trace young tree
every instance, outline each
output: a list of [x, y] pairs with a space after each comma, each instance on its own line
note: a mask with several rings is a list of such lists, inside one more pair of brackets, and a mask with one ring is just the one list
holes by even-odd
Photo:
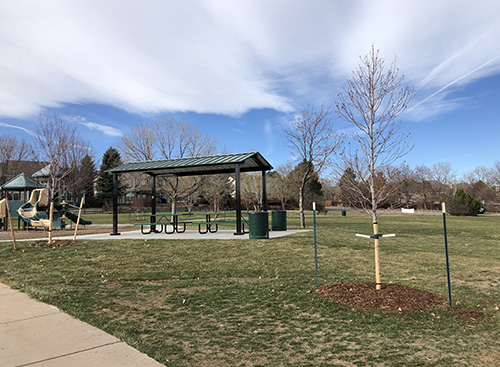
[[331, 164], [330, 158], [334, 151], [342, 143], [342, 137], [334, 132], [332, 127], [332, 123], [329, 117], [330, 113], [329, 109], [322, 106], [318, 109], [308, 106], [303, 109], [301, 114], [293, 117], [293, 120], [290, 126], [282, 126], [286, 142], [292, 154], [297, 157], [304, 167], [301, 174], [298, 194], [299, 198], [299, 206], [301, 222], [301, 228], [305, 228], [304, 199], [304, 194], [306, 186], [315, 171], [320, 174], [325, 167]]
[[391, 193], [391, 181], [381, 187], [376, 188], [376, 179], [379, 172], [409, 152], [412, 148], [408, 142], [408, 137], [400, 133], [399, 126], [396, 121], [401, 114], [406, 108], [414, 92], [413, 90], [402, 85], [403, 77], [398, 77], [398, 70], [394, 61], [386, 70], [384, 59], [379, 57], [379, 51], [372, 46], [371, 51], [361, 58], [361, 63], [357, 69], [353, 71], [352, 79], [348, 80], [344, 93], [340, 93], [336, 104], [338, 116], [357, 127], [357, 131], [351, 134], [351, 138], [357, 143], [359, 150], [354, 151], [347, 149], [341, 155], [343, 163], [342, 169], [351, 168], [355, 174], [360, 185], [352, 188], [358, 194], [364, 196], [367, 192], [369, 197], [364, 197], [364, 210], [372, 217], [375, 240], [375, 266], [377, 289], [380, 289], [380, 273], [378, 229], [378, 207]]
[[[98, 179], [97, 184], [98, 198], [103, 201], [107, 206], [111, 205], [113, 198], [114, 187], [113, 186], [113, 179], [112, 175], [105, 171], [118, 166], [122, 164], [122, 161], [119, 152], [115, 148], [111, 147], [106, 150], [103, 156]], [[119, 187], [119, 191], [121, 190]]]

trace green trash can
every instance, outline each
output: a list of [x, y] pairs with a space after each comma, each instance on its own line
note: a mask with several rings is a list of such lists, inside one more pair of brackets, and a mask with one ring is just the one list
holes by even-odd
[[287, 212], [284, 210], [275, 210], [273, 211], [272, 212], [272, 231], [286, 231], [287, 229]]
[[259, 212], [249, 212], [249, 239], [269, 239], [269, 221], [268, 212], [264, 211]]
[[344, 210], [342, 210], [342, 216], [346, 217], [344, 216], [346, 216], [346, 211]]

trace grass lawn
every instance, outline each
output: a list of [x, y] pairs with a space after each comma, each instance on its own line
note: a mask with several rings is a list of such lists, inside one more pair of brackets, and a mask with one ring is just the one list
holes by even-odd
[[[168, 366], [499, 366], [500, 359], [500, 217], [481, 217], [467, 218], [451, 217], [447, 220], [454, 308], [485, 309], [485, 318], [480, 324], [464, 320], [443, 308], [412, 314], [368, 312], [342, 308], [332, 302], [321, 299], [314, 293], [315, 281], [313, 231], [271, 240], [210, 240], [210, 236], [198, 241], [149, 240], [81, 241], [76, 246], [53, 249], [32, 248], [18, 242], [18, 252], [13, 253], [11, 243], [0, 244], [0, 281], [51, 304], [112, 334]], [[381, 240], [382, 280], [432, 291], [447, 296], [442, 216], [384, 216], [379, 220], [381, 233], [396, 233], [398, 237]], [[374, 279], [372, 240], [355, 237], [355, 233], [371, 233], [370, 217], [349, 212], [345, 218], [334, 212], [317, 217], [320, 284]], [[298, 217], [292, 216], [288, 226], [298, 227]]]

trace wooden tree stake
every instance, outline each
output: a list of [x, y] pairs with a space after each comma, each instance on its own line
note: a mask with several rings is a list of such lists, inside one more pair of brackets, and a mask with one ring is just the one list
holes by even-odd
[[78, 218], [76, 224], [73, 240], [76, 241], [77, 234], [79, 223], [81, 218], [81, 214], [84, 201], [85, 196], [83, 196], [81, 200], [78, 214]]
[[12, 217], [10, 212], [10, 208], [8, 198], [6, 195], [6, 212], [8, 216], [9, 220], [9, 224], [12, 238], [13, 244], [13, 250], [16, 251], [16, 243], [14, 231], [12, 223]]
[[52, 244], [52, 239], [53, 221], [53, 215], [54, 203], [52, 200], [50, 205], [49, 220], [49, 231], [48, 240], [48, 244]]

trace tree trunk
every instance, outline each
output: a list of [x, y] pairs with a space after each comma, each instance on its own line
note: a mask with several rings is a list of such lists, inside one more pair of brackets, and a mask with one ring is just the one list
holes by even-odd
[[300, 212], [301, 228], [304, 229], [305, 229], [305, 222], [304, 203], [304, 188], [302, 187], [300, 187], [299, 198], [299, 208]]
[[177, 210], [177, 200], [175, 196], [172, 197], [171, 214], [176, 214]]

